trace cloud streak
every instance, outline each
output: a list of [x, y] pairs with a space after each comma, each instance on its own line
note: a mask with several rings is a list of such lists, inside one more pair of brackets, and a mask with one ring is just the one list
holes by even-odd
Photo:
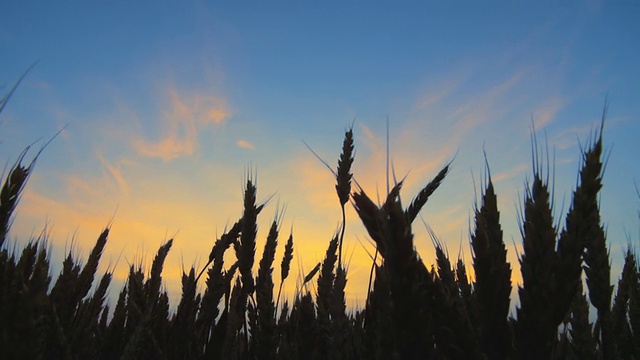
[[538, 109], [536, 114], [534, 114], [534, 120], [535, 128], [538, 130], [543, 128], [549, 124], [555, 119], [558, 112], [563, 108], [564, 104], [561, 98], [557, 97], [553, 97], [546, 100]]
[[248, 141], [240, 139], [240, 140], [237, 141], [236, 144], [238, 147], [250, 150], [255, 150], [255, 146], [251, 143]]
[[178, 93], [176, 89], [170, 89], [168, 93], [169, 101], [167, 108], [163, 112], [160, 122], [166, 128], [164, 137], [156, 141], [150, 141], [144, 138], [137, 138], [133, 140], [133, 145], [138, 155], [145, 157], [160, 158], [167, 161], [181, 157], [193, 155], [198, 147], [198, 134], [205, 128], [212, 125], [216, 126], [221, 125], [227, 120], [231, 112], [224, 99], [217, 96], [197, 93], [186, 95]]
[[121, 167], [121, 163], [114, 165], [110, 164], [101, 154], [98, 154], [98, 157], [103, 166], [107, 169], [107, 171], [112, 178], [118, 185], [121, 192], [126, 195], [130, 193], [130, 187], [125, 178], [122, 172]]

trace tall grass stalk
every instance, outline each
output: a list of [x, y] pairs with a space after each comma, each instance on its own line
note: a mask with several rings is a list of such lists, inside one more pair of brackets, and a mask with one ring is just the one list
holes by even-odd
[[486, 186], [482, 194], [480, 207], [475, 208], [475, 229], [471, 236], [471, 246], [475, 276], [474, 291], [474, 303], [478, 321], [477, 330], [486, 355], [492, 359], [507, 359], [513, 350], [511, 346], [511, 332], [507, 319], [510, 305], [511, 283], [511, 266], [507, 259], [507, 251], [503, 239], [503, 234], [500, 222], [500, 213], [497, 206], [497, 196], [491, 178], [489, 170], [487, 168]]
[[[635, 255], [629, 247], [613, 304], [608, 249], [597, 200], [602, 186], [602, 129], [584, 152], [578, 179], [563, 229], [556, 228], [548, 173], [544, 175], [535, 149], [532, 181], [527, 185], [520, 216], [523, 250], [519, 260], [522, 278], [515, 318], [509, 318], [512, 268], [507, 259], [496, 192], [488, 170], [480, 202], [475, 206], [470, 241], [473, 263], [472, 277], [460, 254], [454, 267], [444, 244], [432, 233], [436, 255], [428, 267], [415, 248], [412, 223], [451, 170], [449, 162], [418, 193], [406, 209], [400, 200], [404, 179], [388, 189], [382, 204], [375, 204], [360, 185], [351, 191], [354, 138], [352, 127], [345, 134], [337, 168], [335, 188], [341, 208], [342, 222], [329, 242], [323, 260], [299, 278], [295, 293], [280, 304], [284, 281], [288, 278], [293, 257], [293, 228], [286, 242], [280, 266], [280, 284], [274, 283], [273, 274], [282, 214], [276, 216], [268, 229], [261, 259], [254, 270], [258, 218], [265, 204], [257, 204], [257, 186], [249, 173], [244, 187], [242, 216], [214, 242], [206, 264], [199, 271], [193, 266], [182, 272], [182, 294], [176, 310], [171, 312], [162, 273], [174, 240], [162, 244], [150, 264], [130, 263], [127, 279], [111, 312], [106, 300], [114, 274], [112, 268], [97, 276], [101, 257], [108, 244], [110, 225], [101, 232], [85, 263], [69, 250], [53, 283], [46, 231], [20, 249], [6, 246], [11, 220], [34, 163], [25, 164], [25, 150], [3, 178], [0, 193], [0, 358], [105, 359], [125, 358], [186, 359], [485, 359], [640, 358], [640, 277]], [[364, 308], [348, 309], [346, 305], [348, 270], [342, 254], [346, 225], [346, 203], [351, 202], [376, 248], [371, 270], [372, 274]], [[593, 324], [588, 300], [597, 312]], [[0, 112], [6, 104], [7, 95], [0, 102]], [[204, 284], [197, 284], [206, 273]]]

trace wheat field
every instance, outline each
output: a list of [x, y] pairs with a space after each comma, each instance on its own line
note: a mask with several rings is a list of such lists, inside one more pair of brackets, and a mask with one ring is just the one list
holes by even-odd
[[[15, 209], [39, 156], [28, 159], [26, 148], [3, 176], [0, 197], [0, 358], [8, 359], [640, 359], [640, 274], [633, 247], [628, 246], [621, 275], [611, 273], [606, 233], [600, 219], [599, 194], [603, 179], [603, 121], [581, 153], [578, 181], [561, 225], [554, 221], [549, 175], [534, 143], [532, 178], [526, 185], [519, 215], [522, 247], [518, 265], [508, 263], [496, 193], [487, 164], [479, 202], [473, 210], [470, 263], [450, 258], [439, 242], [434, 242], [436, 257], [428, 267], [415, 249], [413, 226], [431, 196], [446, 179], [450, 164], [446, 164], [411, 200], [403, 202], [402, 181], [395, 183], [381, 203], [376, 203], [358, 183], [350, 168], [355, 160], [353, 129], [346, 130], [335, 173], [337, 198], [342, 210], [342, 224], [327, 244], [325, 258], [304, 276], [293, 300], [282, 300], [283, 282], [289, 281], [295, 238], [281, 235], [281, 217], [275, 216], [262, 249], [256, 249], [257, 223], [265, 204], [256, 202], [256, 180], [249, 174], [245, 182], [242, 215], [213, 244], [205, 265], [182, 273], [182, 294], [175, 311], [170, 311], [169, 298], [163, 286], [163, 264], [173, 244], [171, 239], [159, 247], [147, 273], [142, 264], [130, 264], [128, 279], [115, 304], [106, 303], [112, 272], [96, 273], [109, 236], [109, 226], [103, 230], [86, 260], [67, 254], [59, 274], [51, 274], [50, 254], [45, 233], [20, 249], [8, 246], [8, 235]], [[362, 308], [350, 309], [346, 306], [345, 289], [349, 276], [343, 253], [347, 206], [353, 206], [377, 249], [372, 259], [367, 300]], [[511, 299], [513, 269], [519, 269], [523, 282], [517, 289], [518, 299]], [[285, 248], [281, 260], [275, 257], [278, 247]], [[280, 271], [280, 283], [274, 283], [273, 271]], [[516, 312], [510, 315], [510, 304], [517, 300]], [[0, 103], [0, 112], [8, 99], [6, 95]], [[314, 282], [314, 292], [305, 285]]]

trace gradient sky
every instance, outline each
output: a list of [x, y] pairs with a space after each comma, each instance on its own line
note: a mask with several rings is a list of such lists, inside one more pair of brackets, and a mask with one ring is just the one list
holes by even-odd
[[[149, 262], [165, 239], [176, 238], [163, 275], [175, 306], [181, 269], [204, 264], [216, 236], [240, 216], [243, 180], [250, 168], [258, 175], [258, 199], [273, 197], [260, 222], [258, 257], [271, 219], [286, 205], [275, 274], [278, 279], [281, 252], [291, 227], [297, 244], [292, 277], [285, 286], [289, 293], [295, 289], [299, 262], [307, 272], [319, 261], [341, 218], [332, 175], [304, 146], [303, 139], [325, 160], [335, 167], [344, 131], [354, 122], [356, 144], [355, 177], [370, 195], [385, 191], [385, 132], [389, 118], [391, 155], [397, 177], [408, 175], [403, 194], [406, 203], [453, 157], [452, 172], [421, 213], [455, 259], [460, 252], [471, 266], [468, 239], [472, 210], [483, 174], [485, 149], [498, 195], [508, 253], [518, 282], [516, 248], [521, 243], [517, 215], [526, 180], [531, 178], [531, 128], [534, 123], [540, 142], [547, 143], [555, 169], [556, 218], [562, 224], [580, 164], [580, 150], [599, 123], [607, 97], [609, 106], [604, 137], [608, 160], [601, 197], [602, 216], [607, 229], [616, 282], [626, 244], [640, 240], [638, 213], [640, 202], [633, 184], [640, 181], [640, 66], [640, 1], [543, 1], [534, 6], [515, 6], [508, 3], [437, 5], [419, 2], [393, 6], [366, 2], [323, 2], [323, 6], [298, 2], [224, 4], [204, 1], [165, 2], [108, 1], [92, 5], [64, 2], [3, 1], [0, 17], [0, 88], [4, 94], [28, 67], [37, 61], [0, 116], [0, 160], [10, 165], [27, 144], [41, 145], [65, 125], [64, 131], [45, 150], [23, 195], [10, 237], [22, 245], [47, 226], [56, 267], [70, 247], [85, 259], [99, 232], [113, 219], [112, 231], [101, 269], [116, 268], [111, 297], [119, 291], [130, 263]], [[349, 304], [364, 303], [372, 246], [353, 209], [349, 209], [345, 248], [350, 258], [348, 292]], [[420, 221], [415, 222], [416, 246], [428, 267], [434, 260], [432, 242]]]

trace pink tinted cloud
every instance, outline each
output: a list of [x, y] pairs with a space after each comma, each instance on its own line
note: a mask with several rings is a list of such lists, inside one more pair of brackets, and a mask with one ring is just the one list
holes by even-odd
[[185, 156], [193, 155], [198, 146], [198, 133], [209, 125], [221, 125], [227, 120], [231, 113], [224, 99], [218, 96], [198, 93], [185, 95], [174, 89], [170, 89], [168, 95], [170, 100], [161, 122], [167, 129], [164, 137], [156, 141], [149, 141], [144, 138], [137, 138], [133, 140], [134, 147], [140, 156], [161, 158], [166, 161]]
[[561, 98], [557, 97], [553, 97], [545, 101], [540, 107], [534, 115], [534, 121], [536, 129], [541, 129], [553, 121], [556, 117], [557, 113], [561, 110], [564, 105], [564, 103]]
[[255, 150], [255, 146], [251, 143], [248, 141], [240, 139], [240, 140], [237, 141], [236, 144], [238, 147], [250, 150]]

